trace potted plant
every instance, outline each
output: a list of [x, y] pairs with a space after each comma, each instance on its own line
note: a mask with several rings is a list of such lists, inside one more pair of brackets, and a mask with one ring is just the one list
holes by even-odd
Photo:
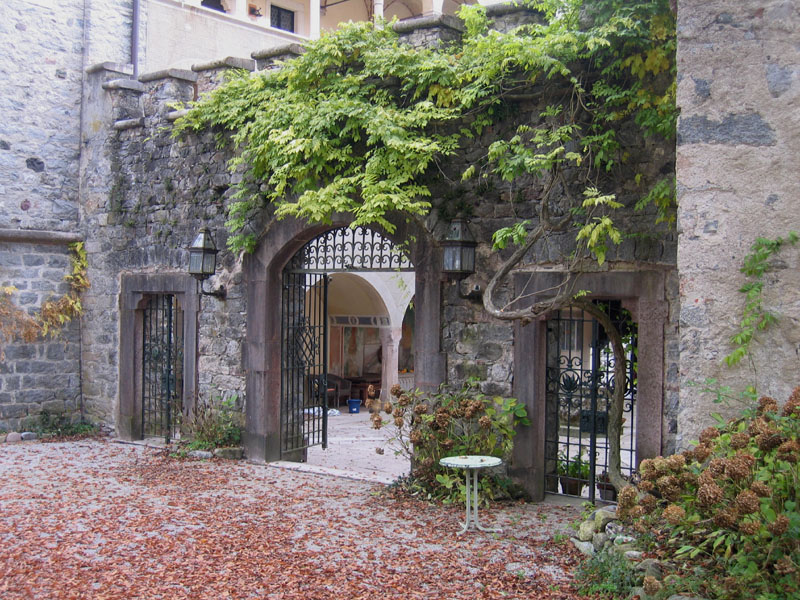
[[583, 453], [583, 449], [581, 448], [578, 455], [571, 459], [565, 451], [561, 451], [558, 456], [558, 460], [557, 469], [563, 493], [577, 496], [581, 495], [582, 488], [588, 482], [590, 470], [588, 461], [584, 459]]
[[597, 477], [597, 487], [600, 493], [600, 496], [603, 501], [611, 502], [615, 502], [617, 498], [617, 490], [610, 481], [609, 474], [605, 471]]

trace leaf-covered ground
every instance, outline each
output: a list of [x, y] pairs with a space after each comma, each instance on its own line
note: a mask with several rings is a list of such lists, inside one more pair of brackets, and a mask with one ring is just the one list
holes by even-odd
[[175, 460], [154, 449], [86, 439], [78, 442], [0, 445], [0, 598], [349, 598], [516, 598], [573, 599], [570, 573], [576, 558], [569, 544], [555, 544], [550, 538], [577, 517], [577, 509], [550, 505], [505, 504], [480, 512], [484, 522], [504, 528], [501, 534], [469, 533], [456, 538], [464, 507], [446, 507], [392, 497], [379, 485], [240, 462]]

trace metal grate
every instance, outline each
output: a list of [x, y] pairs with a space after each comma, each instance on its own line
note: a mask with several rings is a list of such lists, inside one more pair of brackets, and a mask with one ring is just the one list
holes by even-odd
[[[607, 470], [609, 445], [607, 435], [608, 417], [611, 399], [616, 382], [614, 376], [614, 356], [608, 337], [598, 322], [578, 308], [560, 310], [557, 317], [548, 321], [545, 428], [545, 490], [557, 493], [560, 484], [563, 493], [588, 497], [594, 502], [599, 476]], [[629, 371], [624, 383], [626, 387], [621, 448], [623, 474], [631, 474], [635, 466], [635, 386], [634, 363], [636, 338], [634, 325], [625, 319], [619, 301], [608, 302], [613, 319], [627, 340]], [[576, 474], [579, 459], [587, 462], [588, 472], [576, 478], [558, 472], [565, 469]]]
[[168, 443], [181, 425], [176, 417], [181, 414], [183, 386], [183, 312], [180, 308], [174, 295], [159, 294], [150, 296], [143, 312], [142, 359], [142, 431], [144, 437], [164, 437]]
[[398, 248], [389, 240], [376, 231], [363, 227], [352, 229], [344, 227], [330, 230], [307, 243], [293, 258], [287, 268], [292, 271], [299, 272], [375, 271], [413, 271], [413, 266], [403, 251]]
[[327, 339], [328, 332], [327, 303], [328, 277], [324, 274], [285, 271], [283, 277], [283, 298], [281, 416], [282, 423], [281, 450], [287, 458], [311, 446], [320, 445], [327, 447]]

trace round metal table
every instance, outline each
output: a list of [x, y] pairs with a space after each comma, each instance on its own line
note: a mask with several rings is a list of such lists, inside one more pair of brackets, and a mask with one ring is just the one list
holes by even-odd
[[500, 528], [486, 528], [481, 525], [478, 518], [478, 470], [484, 468], [495, 467], [502, 464], [502, 460], [491, 456], [469, 455], [444, 457], [440, 461], [440, 465], [451, 468], [461, 468], [465, 470], [466, 480], [466, 520], [462, 529], [457, 535], [461, 535], [470, 529], [475, 529], [487, 532], [500, 532]]

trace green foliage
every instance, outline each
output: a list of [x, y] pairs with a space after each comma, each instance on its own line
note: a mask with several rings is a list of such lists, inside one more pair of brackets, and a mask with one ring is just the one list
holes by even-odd
[[[390, 417], [384, 422], [379, 412], [372, 415], [372, 427], [392, 426], [394, 431], [392, 441], [396, 446], [396, 452], [413, 461], [412, 481], [406, 482], [409, 489], [421, 491], [429, 497], [450, 501], [465, 501], [465, 485], [462, 473], [439, 466], [439, 460], [447, 456], [474, 455], [494, 456], [506, 460], [510, 458], [517, 427], [530, 425], [525, 407], [514, 398], [489, 397], [481, 393], [477, 382], [471, 379], [460, 389], [455, 390], [442, 385], [437, 393], [423, 394], [418, 391], [405, 391], [396, 386], [392, 389], [391, 400], [382, 408]], [[509, 497], [516, 493], [507, 479], [496, 476], [483, 476], [479, 484], [484, 498]]]
[[[442, 160], [472, 143], [485, 129], [503, 117], [509, 94], [527, 93], [548, 82], [565, 91], [563, 104], [551, 106], [508, 138], [495, 141], [483, 162], [466, 170], [464, 177], [493, 174], [510, 181], [524, 175], [548, 179], [564, 167], [578, 169], [587, 182], [625, 160], [615, 133], [620, 120], [633, 117], [648, 133], [671, 137], [675, 129], [674, 74], [674, 18], [667, 0], [602, 1], [588, 2], [529, 1], [547, 17], [544, 24], [525, 25], [506, 33], [491, 29], [483, 6], [464, 6], [460, 13], [467, 27], [461, 43], [433, 50], [401, 44], [392, 27], [377, 27], [369, 23], [349, 24], [308, 44], [303, 55], [284, 64], [281, 69], [239, 74], [192, 106], [188, 114], [176, 123], [175, 135], [215, 127], [221, 144], [229, 139], [238, 152], [230, 167], [245, 173], [227, 213], [231, 248], [252, 250], [255, 242], [252, 226], [270, 204], [278, 217], [290, 216], [327, 224], [335, 213], [349, 213], [353, 225], [380, 225], [390, 232], [395, 229], [387, 214], [425, 215], [430, 208], [429, 172]], [[609, 200], [588, 210], [581, 241], [602, 263], [609, 243], [619, 243], [620, 235], [609, 218], [613, 199], [598, 192], [596, 197]], [[519, 242], [523, 237], [518, 229], [496, 238], [495, 243]], [[675, 205], [661, 192], [651, 201], [666, 211]], [[593, 26], [581, 26], [580, 11], [589, 11]], [[585, 66], [591, 64], [590, 88], [583, 82]]]
[[242, 413], [237, 407], [238, 396], [233, 394], [223, 400], [210, 403], [199, 403], [188, 426], [188, 432], [190, 440], [189, 449], [198, 449], [211, 450], [222, 447], [237, 446], [241, 443], [242, 419]]
[[724, 361], [729, 366], [737, 365], [747, 354], [751, 343], [756, 333], [763, 330], [777, 322], [777, 315], [764, 308], [763, 299], [764, 277], [770, 266], [769, 261], [787, 245], [795, 246], [799, 238], [797, 232], [791, 231], [786, 238], [779, 237], [773, 240], [758, 237], [751, 247], [751, 251], [745, 258], [743, 267], [739, 270], [750, 280], [738, 290], [745, 295], [746, 301], [738, 331], [732, 336], [730, 342], [735, 345], [733, 351], [725, 357]]
[[800, 475], [800, 390], [798, 386], [782, 410], [774, 399], [765, 397], [744, 411], [742, 417], [726, 422], [717, 416], [717, 425], [703, 430], [697, 447], [680, 455], [641, 461], [641, 480], [637, 489], [625, 488], [619, 495], [619, 514], [642, 531], [649, 530], [658, 538], [660, 557], [676, 565], [681, 577], [693, 579], [704, 597], [737, 600], [751, 599], [768, 600], [800, 597], [800, 510], [798, 506]]
[[616, 598], [626, 598], [632, 588], [638, 585], [640, 577], [635, 573], [632, 563], [621, 554], [614, 551], [596, 553], [580, 563], [575, 572], [575, 577], [578, 591], [582, 594], [597, 594], [601, 596]]
[[40, 336], [57, 336], [61, 329], [74, 318], [78, 317], [84, 312], [80, 296], [89, 287], [87, 254], [83, 242], [76, 242], [68, 245], [71, 252], [71, 271], [64, 278], [70, 289], [60, 297], [47, 299], [36, 314], [30, 315], [15, 304], [13, 297], [17, 290], [13, 285], [0, 288], [0, 361], [4, 358], [3, 345], [19, 340], [30, 343], [34, 341]]
[[557, 470], [557, 474], [565, 476], [588, 481], [590, 473], [590, 466], [588, 461], [584, 457], [584, 449], [580, 448], [578, 455], [572, 458], [569, 457], [566, 452], [562, 450], [558, 455]]
[[70, 416], [64, 413], [52, 413], [47, 410], [42, 410], [38, 417], [34, 430], [43, 438], [60, 438], [85, 437], [97, 434], [97, 426], [85, 421], [73, 422]]

